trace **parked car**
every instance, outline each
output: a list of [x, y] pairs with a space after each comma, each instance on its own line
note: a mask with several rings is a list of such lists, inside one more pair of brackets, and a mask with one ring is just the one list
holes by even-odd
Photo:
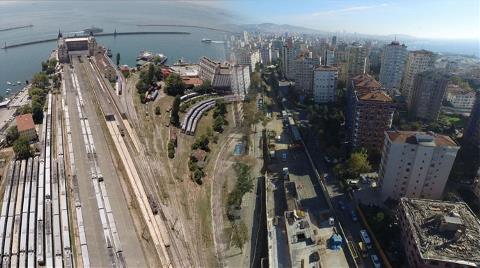
[[351, 216], [352, 220], [356, 222], [357, 221], [358, 221], [357, 215], [356, 214], [354, 210], [351, 210]]
[[380, 268], [381, 266], [380, 260], [379, 259], [377, 255], [373, 254], [372, 256], [371, 254], [371, 259], [373, 264], [375, 268]]

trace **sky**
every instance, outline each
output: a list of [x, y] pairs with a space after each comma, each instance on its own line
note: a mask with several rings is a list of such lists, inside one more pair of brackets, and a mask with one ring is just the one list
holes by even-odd
[[405, 34], [421, 38], [442, 39], [480, 39], [480, 0], [401, 0], [391, 1], [365, 0], [361, 1], [345, 0], [250, 0], [230, 0], [228, 6], [238, 17], [238, 23], [261, 23], [268, 22], [280, 24], [288, 24], [326, 31], [337, 32], [341, 31], [380, 35]]

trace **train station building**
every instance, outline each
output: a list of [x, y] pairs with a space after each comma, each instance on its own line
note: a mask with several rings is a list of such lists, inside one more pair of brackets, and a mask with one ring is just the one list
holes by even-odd
[[75, 37], [65, 37], [59, 32], [58, 39], [58, 49], [57, 51], [58, 55], [58, 59], [60, 63], [69, 63], [71, 56], [79, 56], [83, 55], [88, 56], [93, 56], [95, 52], [97, 45], [95, 38], [91, 33], [89, 36]]

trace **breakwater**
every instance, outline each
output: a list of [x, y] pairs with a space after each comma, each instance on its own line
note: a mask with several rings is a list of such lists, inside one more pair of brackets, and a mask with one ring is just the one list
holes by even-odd
[[4, 28], [0, 28], [0, 32], [9, 31], [18, 29], [27, 28], [33, 27], [33, 24], [30, 24], [26, 25], [16, 26]]
[[[138, 32], [120, 32], [106, 33], [102, 33], [94, 34], [95, 37], [106, 36], [110, 36], [131, 35], [167, 35], [171, 34], [178, 35], [189, 35], [190, 33], [191, 32], [171, 31], [142, 31]], [[57, 38], [52, 38], [48, 39], [45, 39], [32, 41], [13, 44], [9, 44], [5, 43], [1, 48], [2, 49], [7, 49], [25, 46], [37, 44], [50, 42], [57, 41]]]
[[138, 24], [135, 26], [142, 27], [180, 27], [191, 28], [206, 29], [210, 30], [223, 32], [228, 33], [236, 34], [239, 32], [236, 32], [228, 30], [216, 28], [204, 26], [189, 25], [179, 24]]

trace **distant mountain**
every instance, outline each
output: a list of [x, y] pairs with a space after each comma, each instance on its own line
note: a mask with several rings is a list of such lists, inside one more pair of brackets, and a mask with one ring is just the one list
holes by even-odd
[[314, 29], [286, 24], [281, 25], [272, 23], [263, 23], [259, 24], [244, 24], [240, 25], [232, 24], [225, 25], [225, 27], [232, 31], [240, 32], [247, 31], [251, 32], [270, 33], [278, 33], [276, 34], [288, 32], [293, 33], [318, 34], [328, 34], [329, 32], [317, 30]]

